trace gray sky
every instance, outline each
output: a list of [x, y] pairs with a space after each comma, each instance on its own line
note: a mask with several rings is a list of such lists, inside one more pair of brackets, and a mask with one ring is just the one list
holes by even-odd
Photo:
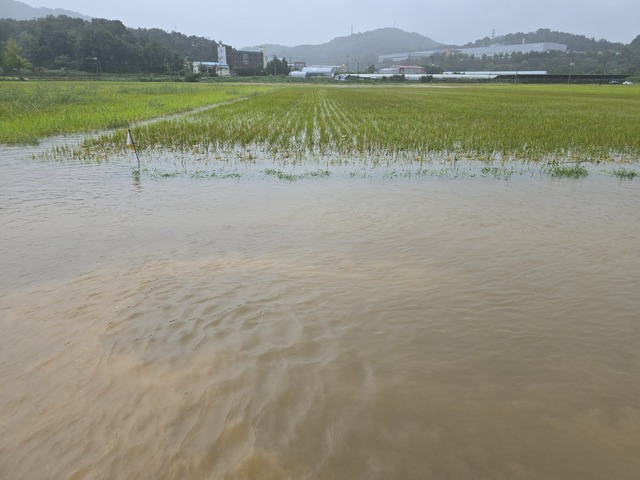
[[495, 27], [496, 35], [532, 31], [542, 28], [601, 38], [616, 42], [629, 43], [640, 33], [640, 0], [485, 0], [481, 2], [469, 0], [323, 0], [316, 2], [301, 0], [238, 0], [232, 1], [182, 0], [170, 3], [156, 0], [103, 0], [99, 1], [75, 0], [21, 0], [35, 7], [63, 8], [94, 17], [117, 19], [130, 27], [157, 28], [220, 40], [237, 48], [273, 43], [290, 46], [325, 43], [336, 37], [380, 28], [394, 26], [410, 32], [416, 32], [446, 44], [462, 44], [489, 36]]

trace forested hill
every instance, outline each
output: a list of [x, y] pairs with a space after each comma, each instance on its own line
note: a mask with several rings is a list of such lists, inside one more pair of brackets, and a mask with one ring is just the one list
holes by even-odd
[[492, 58], [463, 58], [457, 56], [446, 59], [446, 68], [453, 70], [546, 70], [551, 73], [562, 74], [576, 73], [593, 74], [609, 72], [631, 75], [640, 74], [640, 34], [628, 45], [608, 41], [603, 39], [597, 40], [584, 36], [538, 28], [536, 32], [510, 34], [493, 38], [484, 38], [468, 44], [464, 47], [479, 47], [497, 44], [507, 45], [524, 43], [558, 43], [567, 45], [567, 52], [554, 51], [542, 53], [516, 54], [509, 56], [498, 55]]
[[[130, 29], [118, 20], [94, 19], [89, 21], [65, 16], [48, 16], [33, 20], [0, 19], [0, 53], [10, 45], [36, 70], [76, 70], [94, 73], [169, 74], [186, 70], [187, 61], [217, 61], [217, 43], [212, 39], [156, 29]], [[604, 71], [631, 75], [640, 73], [640, 35], [628, 45], [592, 39], [583, 36], [541, 29], [531, 33], [514, 33], [493, 39], [485, 38], [467, 46], [523, 43], [554, 42], [568, 44], [568, 51], [495, 56], [491, 58], [477, 58], [443, 52], [431, 58], [425, 66], [437, 73], [437, 69], [454, 71], [471, 70], [546, 70], [552, 73], [600, 73]], [[385, 28], [334, 39], [322, 45], [304, 45], [293, 47], [263, 45], [266, 55], [311, 64], [329, 64], [348, 65], [349, 70], [361, 71], [376, 63], [378, 55], [388, 53], [422, 51], [440, 47], [438, 43], [427, 37], [393, 28]], [[3, 56], [0, 66], [2, 73], [13, 71]], [[250, 74], [265, 74], [256, 71]]]
[[75, 12], [58, 8], [54, 9], [43, 7], [33, 7], [25, 3], [14, 0], [0, 0], [0, 14], [1, 18], [9, 18], [19, 20], [28, 20], [45, 17], [49, 15], [64, 15], [75, 18], [81, 18], [89, 21], [91, 17]]
[[201, 37], [189, 36], [175, 32], [169, 33], [159, 29], [130, 29], [117, 20], [94, 19], [90, 21], [64, 16], [50, 16], [33, 20], [0, 19], [0, 50], [11, 37], [19, 44], [22, 55], [30, 61], [35, 68], [80, 70], [90, 72], [133, 73], [164, 73], [184, 69], [186, 59], [192, 60], [213, 61], [217, 60], [217, 46], [215, 41]]
[[[422, 51], [440, 47], [439, 43], [423, 35], [408, 32], [395, 28], [382, 28], [371, 31], [353, 34], [345, 37], [338, 37], [326, 43], [318, 45], [303, 45], [291, 47], [279, 45], [261, 45], [268, 57], [275, 56], [279, 58], [283, 57], [288, 59], [304, 61], [308, 64], [342, 64], [349, 63], [355, 66], [356, 62], [362, 65], [375, 63], [379, 55], [390, 53], [413, 51]], [[248, 48], [259, 48], [256, 46]]]
[[538, 29], [537, 31], [526, 33], [518, 32], [492, 38], [488, 37], [464, 45], [465, 48], [472, 47], [483, 47], [490, 46], [494, 44], [503, 44], [507, 45], [524, 43], [541, 43], [546, 42], [557, 43], [567, 45], [568, 50], [576, 52], [619, 51], [623, 50], [624, 44], [611, 42], [604, 39], [597, 40], [583, 35], [579, 35], [547, 29]]

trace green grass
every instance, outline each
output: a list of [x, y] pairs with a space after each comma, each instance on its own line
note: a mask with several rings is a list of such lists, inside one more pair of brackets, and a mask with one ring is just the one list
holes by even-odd
[[83, 133], [123, 127], [139, 121], [191, 110], [201, 107], [251, 95], [275, 87], [259, 85], [230, 85], [121, 82], [0, 82], [0, 144], [33, 144], [45, 137], [64, 134]]

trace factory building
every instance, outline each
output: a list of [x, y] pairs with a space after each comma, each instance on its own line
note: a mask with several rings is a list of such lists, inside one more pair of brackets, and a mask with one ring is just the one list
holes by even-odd
[[294, 71], [290, 73], [290, 77], [295, 78], [325, 77], [333, 78], [342, 71], [342, 67], [338, 66], [322, 65], [317, 66], [311, 66], [305, 67], [300, 71]]
[[234, 70], [239, 67], [252, 67], [261, 69], [266, 66], [265, 57], [263, 51], [241, 51], [220, 42], [217, 47], [218, 62], [198, 61], [192, 62], [193, 72], [197, 74], [203, 72], [214, 73], [220, 76], [228, 76], [234, 74]]
[[414, 52], [407, 52], [387, 54], [378, 56], [378, 63], [381, 64], [395, 63], [410, 60], [428, 58], [435, 55], [443, 53], [445, 51], [442, 49], [432, 49], [430, 50]]
[[217, 62], [194, 61], [192, 63], [193, 73], [197, 74], [200, 73], [205, 73], [216, 74], [220, 76], [229, 76], [230, 74], [229, 66], [225, 63]]
[[557, 51], [566, 52], [567, 46], [563, 44], [544, 42], [546, 43], [533, 43], [527, 44], [525, 43], [513, 45], [495, 45], [488, 47], [453, 49], [451, 53], [459, 53], [477, 57], [481, 57], [485, 55], [489, 57], [499, 55], [510, 55], [514, 53], [526, 54], [529, 53], [540, 53], [552, 51]]
[[228, 65], [230, 73], [233, 73], [235, 68], [242, 67], [253, 67], [264, 68], [266, 65], [266, 60], [263, 51], [242, 51], [221, 43], [218, 44], [218, 61], [219, 63]]
[[567, 52], [567, 45], [547, 42], [541, 43], [522, 43], [522, 44], [506, 45], [495, 45], [488, 47], [460, 48], [440, 49], [433, 49], [425, 51], [415, 52], [408, 52], [380, 55], [378, 58], [378, 64], [385, 64], [411, 60], [418, 60], [431, 57], [441, 54], [462, 54], [477, 57], [481, 57], [485, 55], [491, 57], [498, 55], [511, 55], [515, 53], [526, 54], [535, 52], [539, 53], [553, 51]]
[[425, 68], [420, 66], [395, 66], [391, 67], [385, 68], [379, 70], [379, 73], [385, 75], [398, 75], [415, 74], [419, 75], [421, 74], [425, 74]]

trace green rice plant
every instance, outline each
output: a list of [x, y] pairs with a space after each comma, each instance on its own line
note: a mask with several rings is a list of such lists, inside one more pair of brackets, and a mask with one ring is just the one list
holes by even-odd
[[306, 178], [312, 178], [327, 177], [331, 175], [331, 171], [318, 169], [318, 170], [306, 172], [299, 174], [288, 173], [278, 169], [270, 168], [264, 169], [264, 174], [269, 176], [273, 176], [281, 180], [294, 181]]
[[588, 176], [588, 170], [582, 165], [578, 163], [570, 166], [568, 165], [553, 164], [548, 170], [549, 174], [553, 177], [561, 177], [579, 179]]
[[156, 168], [152, 169], [148, 169], [142, 170], [146, 173], [153, 178], [165, 179], [168, 178], [174, 178], [180, 176], [181, 172], [176, 170], [174, 171], [163, 171], [159, 169]]
[[[640, 89], [600, 89], [596, 86], [490, 85], [437, 88], [421, 85], [360, 86], [306, 85], [203, 85], [115, 83], [108, 85], [86, 83], [75, 85], [35, 85], [18, 92], [0, 87], [0, 108], [10, 112], [8, 119], [0, 120], [4, 142], [36, 138], [40, 135], [126, 126], [144, 119], [192, 109], [190, 114], [136, 125], [131, 128], [140, 152], [166, 152], [197, 157], [204, 160], [224, 159], [250, 163], [263, 160], [296, 164], [306, 162], [353, 162], [391, 169], [428, 160], [502, 162], [517, 161], [559, 164], [570, 162], [633, 161], [640, 158], [640, 139], [636, 128], [640, 115]], [[72, 155], [87, 159], [123, 155], [127, 131], [122, 129], [86, 140]], [[16, 107], [22, 101], [33, 106], [29, 120]], [[505, 176], [507, 172], [487, 170], [484, 174]], [[192, 111], [204, 105], [217, 105], [212, 109]]]
[[[640, 155], [640, 139], [635, 128], [640, 110], [640, 96], [634, 93], [613, 93], [592, 87], [568, 89], [545, 86], [515, 88], [508, 86], [482, 86], [447, 89], [404, 87], [376, 87], [338, 88], [330, 86], [296, 86], [280, 88], [240, 103], [228, 104], [178, 120], [167, 120], [140, 127], [137, 133], [143, 148], [212, 153], [231, 149], [244, 148], [272, 158], [286, 158], [301, 161], [319, 156], [352, 157], [365, 161], [390, 163], [440, 155], [454, 160], [465, 159], [546, 161], [594, 161], [609, 160], [621, 155], [636, 157]], [[121, 133], [98, 143], [116, 148], [124, 143]]]
[[635, 178], [635, 177], [639, 175], [637, 171], [629, 169], [623, 168], [618, 168], [612, 172], [615, 176], [622, 180], [631, 180]]
[[480, 170], [481, 174], [485, 176], [492, 176], [497, 179], [502, 179], [507, 180], [511, 178], [515, 173], [515, 168], [512, 166], [509, 167], [505, 166], [483, 166]]
[[280, 179], [280, 180], [284, 180], [293, 181], [298, 179], [298, 176], [293, 174], [287, 173], [283, 171], [275, 169], [270, 168], [264, 170], [264, 173], [269, 176], [274, 176]]

